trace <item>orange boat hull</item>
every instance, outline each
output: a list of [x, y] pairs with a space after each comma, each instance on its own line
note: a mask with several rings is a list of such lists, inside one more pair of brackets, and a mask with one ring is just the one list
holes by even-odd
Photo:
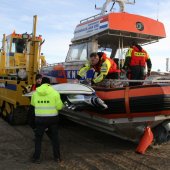
[[170, 115], [170, 85], [145, 85], [147, 86], [142, 86], [130, 87], [115, 89], [106, 89], [96, 88], [96, 93], [98, 97], [105, 101], [105, 102], [108, 106], [108, 109], [103, 111], [91, 112], [90, 110], [90, 114], [96, 114], [101, 117], [109, 119], [116, 118], [127, 118], [142, 117], [146, 117], [160, 115]]

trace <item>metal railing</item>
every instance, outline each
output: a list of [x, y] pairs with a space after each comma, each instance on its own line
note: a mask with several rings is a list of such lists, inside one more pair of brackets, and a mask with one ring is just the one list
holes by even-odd
[[102, 15], [100, 14], [98, 14], [87, 18], [80, 21], [80, 24], [86, 22], [90, 20], [95, 19], [100, 16]]
[[170, 80], [114, 80], [114, 82], [141, 82], [154, 83], [170, 83]]

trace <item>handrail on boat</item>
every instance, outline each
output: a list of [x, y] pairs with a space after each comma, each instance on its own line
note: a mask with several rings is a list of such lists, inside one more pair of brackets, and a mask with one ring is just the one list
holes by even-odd
[[144, 82], [157, 83], [170, 83], [170, 80], [114, 80], [114, 82]]
[[88, 21], [96, 18], [100, 16], [101, 16], [101, 14], [97, 14], [97, 15], [92, 16], [84, 19], [80, 21], [80, 24]]

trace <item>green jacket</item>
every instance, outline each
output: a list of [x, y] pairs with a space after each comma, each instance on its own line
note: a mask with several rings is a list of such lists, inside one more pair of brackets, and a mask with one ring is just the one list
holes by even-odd
[[40, 117], [48, 117], [57, 116], [58, 114], [58, 110], [61, 110], [63, 106], [63, 104], [60, 98], [60, 94], [55, 90], [51, 87], [52, 86], [48, 84], [44, 84], [42, 85], [36, 89], [36, 91], [33, 95], [31, 99], [31, 105], [35, 107], [35, 116]]

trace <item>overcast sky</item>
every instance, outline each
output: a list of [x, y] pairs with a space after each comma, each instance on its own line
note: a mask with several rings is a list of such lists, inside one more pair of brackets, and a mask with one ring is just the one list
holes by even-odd
[[[105, 2], [105, 0], [0, 0], [0, 39], [3, 33], [10, 34], [14, 29], [17, 33], [32, 32], [32, 25], [33, 15], [38, 15], [38, 23], [37, 34], [42, 35], [45, 40], [46, 40], [43, 47], [43, 51], [42, 51], [45, 55], [48, 63], [55, 63], [59, 62], [64, 61], [65, 57], [67, 53], [71, 38], [73, 37], [73, 33], [76, 25], [78, 24], [80, 20], [99, 13], [99, 11], [94, 10], [95, 2], [99, 6]], [[141, 15], [150, 17], [154, 19], [158, 19], [164, 23], [167, 35], [167, 38], [162, 40], [158, 43], [144, 47], [148, 52], [153, 62], [153, 70], [161, 69], [163, 72], [165, 69], [165, 62], [167, 57], [170, 57], [170, 0], [136, 0], [136, 5], [126, 5], [126, 12], [133, 13]]]

